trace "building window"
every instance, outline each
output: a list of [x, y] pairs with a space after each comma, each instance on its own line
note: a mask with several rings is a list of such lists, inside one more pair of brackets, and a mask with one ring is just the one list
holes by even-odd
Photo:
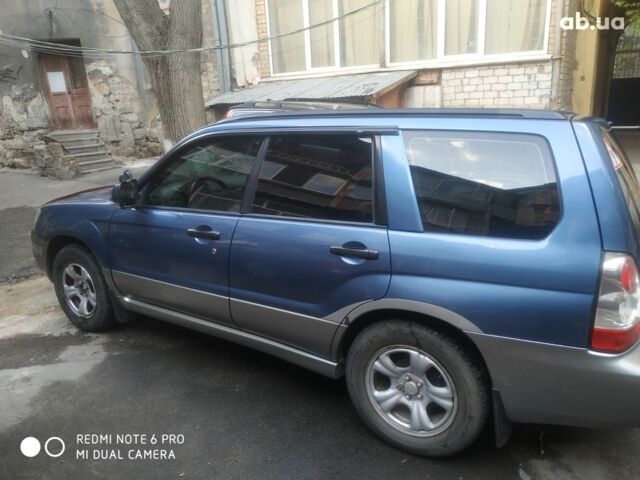
[[[310, 43], [311, 67], [327, 67], [335, 65], [336, 61], [335, 54], [335, 48], [334, 27], [330, 22], [310, 30]], [[331, 20], [334, 16], [332, 0], [309, 0], [309, 18], [311, 24], [321, 24]]]
[[[387, 66], [424, 63], [437, 67], [439, 62], [471, 63], [490, 55], [517, 57], [524, 54], [543, 53], [549, 15], [549, 0], [388, 0], [380, 4], [372, 0], [266, 0], [269, 31], [269, 37], [283, 36], [270, 41], [272, 74], [309, 73], [348, 68], [381, 66], [381, 56]], [[384, 42], [384, 57], [380, 50]], [[384, 32], [385, 41], [381, 41]]]
[[[267, 0], [267, 10], [269, 33], [270, 37], [286, 36], [270, 40], [272, 74], [297, 73], [309, 71], [319, 71], [344, 67], [380, 65], [380, 42], [362, 40], [379, 38], [381, 23], [381, 6], [372, 5], [372, 0]], [[318, 26], [309, 29], [313, 24]], [[299, 32], [289, 35], [285, 35], [292, 32]]]
[[421, 1], [406, 1], [402, 2], [392, 1], [389, 8], [389, 28], [391, 33], [389, 41], [390, 59], [392, 63], [432, 59], [437, 56], [437, 0], [423, 0]]
[[445, 55], [451, 55], [472, 54], [478, 52], [478, 36], [479, 4], [479, 0], [447, 0], [445, 4]]
[[271, 42], [273, 74], [305, 70], [305, 41], [303, 32], [293, 34], [289, 33], [303, 29], [303, 6], [301, 0], [272, 0], [269, 4], [269, 16], [270, 36], [275, 37]]
[[485, 47], [485, 54], [506, 53], [543, 50], [547, 0], [521, 0], [517, 1], [507, 0], [487, 0]]
[[[380, 42], [376, 40], [380, 38], [378, 16], [379, 9], [366, 6], [371, 5], [371, 0], [339, 0], [340, 28], [340, 41], [341, 65], [347, 67], [367, 65], [379, 65], [380, 61], [379, 48]], [[357, 13], [345, 16], [347, 13], [357, 11]]]

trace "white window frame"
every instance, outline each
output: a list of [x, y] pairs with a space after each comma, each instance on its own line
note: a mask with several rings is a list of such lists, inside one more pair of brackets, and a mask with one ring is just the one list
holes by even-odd
[[[495, 54], [485, 54], [487, 0], [479, 0], [478, 13], [477, 46], [477, 52], [469, 54], [445, 55], [445, 48], [446, 0], [437, 0], [437, 34], [436, 57], [432, 59], [401, 62], [391, 62], [390, 55], [390, 0], [386, 0], [381, 4], [385, 7], [383, 13], [384, 47], [384, 65], [374, 64], [345, 67], [341, 66], [340, 49], [340, 32], [338, 14], [338, 0], [332, 0], [333, 11], [334, 65], [322, 67], [312, 67], [311, 62], [309, 5], [307, 0], [300, 0], [303, 4], [303, 21], [305, 44], [305, 58], [306, 70], [292, 72], [274, 73], [273, 62], [272, 41], [268, 40], [269, 63], [271, 78], [278, 78], [320, 76], [324, 74], [336, 72], [350, 73], [407, 69], [441, 68], [515, 62], [522, 61], [547, 59], [552, 56], [548, 53], [552, 0], [546, 0], [545, 22], [543, 34], [543, 43], [542, 48], [538, 50]], [[271, 37], [269, 14], [269, 0], [265, 0], [267, 38]], [[371, 9], [381, 8], [377, 5]]]
[[[331, 20], [333, 25], [334, 55], [334, 65], [321, 67], [313, 67], [311, 60], [310, 38], [311, 38], [308, 0], [300, 0], [303, 5], [303, 23], [305, 43], [305, 61], [306, 69], [301, 71], [277, 73], [274, 72], [273, 62], [272, 43], [270, 39], [268, 42], [270, 74], [273, 78], [280, 77], [301, 76], [334, 72], [339, 71], [344, 72], [368, 70], [380, 68], [379, 64], [360, 65], [352, 66], [341, 66], [340, 43], [339, 9], [338, 0], [332, 0], [333, 16]], [[267, 38], [271, 37], [269, 13], [269, 0], [265, 0]], [[373, 9], [380, 8], [376, 5]]]

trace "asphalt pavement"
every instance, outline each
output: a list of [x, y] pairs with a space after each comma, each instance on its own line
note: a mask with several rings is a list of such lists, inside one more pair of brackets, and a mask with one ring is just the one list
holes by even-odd
[[[79, 177], [68, 181], [57, 180], [41, 176], [30, 170], [19, 170], [0, 168], [0, 284], [19, 281], [41, 273], [35, 266], [31, 252], [29, 233], [34, 221], [37, 207], [53, 199], [78, 191], [105, 185], [111, 185], [117, 182], [121, 169], [113, 169]], [[156, 159], [143, 159], [122, 168], [129, 168], [139, 177]]]
[[[431, 460], [406, 454], [377, 439], [357, 418], [342, 381], [333, 381], [261, 353], [148, 318], [102, 335], [81, 333], [71, 326], [58, 306], [50, 282], [33, 268], [28, 237], [36, 207], [45, 201], [73, 191], [114, 182], [119, 172], [115, 170], [69, 182], [45, 179], [30, 173], [0, 170], [0, 479], [165, 479], [405, 479], [506, 479], [611, 480], [639, 478], [640, 429], [596, 430], [536, 425], [516, 425], [509, 444], [496, 450], [489, 430], [471, 448], [451, 459]], [[21, 441], [34, 436], [43, 449], [32, 459], [21, 453]], [[138, 174], [148, 166], [148, 162], [137, 167]]]

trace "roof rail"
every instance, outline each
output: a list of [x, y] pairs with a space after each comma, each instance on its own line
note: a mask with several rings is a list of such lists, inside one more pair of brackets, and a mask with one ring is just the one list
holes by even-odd
[[241, 116], [223, 120], [218, 123], [240, 122], [257, 119], [273, 119], [309, 117], [343, 117], [356, 116], [379, 117], [417, 116], [450, 117], [479, 117], [536, 119], [549, 120], [567, 120], [572, 118], [576, 113], [567, 111], [531, 109], [505, 109], [483, 108], [432, 108], [378, 109], [342, 109], [322, 111], [316, 110], [287, 111]]

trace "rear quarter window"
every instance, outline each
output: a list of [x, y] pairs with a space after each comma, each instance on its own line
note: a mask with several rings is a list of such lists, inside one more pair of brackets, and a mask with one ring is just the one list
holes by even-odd
[[559, 221], [561, 212], [559, 191], [552, 157], [548, 144], [541, 136], [525, 134], [447, 131], [404, 131], [403, 135], [413, 183], [423, 225], [425, 231], [508, 238], [537, 239], [546, 237]]
[[611, 134], [603, 130], [603, 142], [607, 150], [623, 194], [633, 223], [636, 229], [640, 231], [640, 188], [636, 174], [630, 161], [619, 144]]

